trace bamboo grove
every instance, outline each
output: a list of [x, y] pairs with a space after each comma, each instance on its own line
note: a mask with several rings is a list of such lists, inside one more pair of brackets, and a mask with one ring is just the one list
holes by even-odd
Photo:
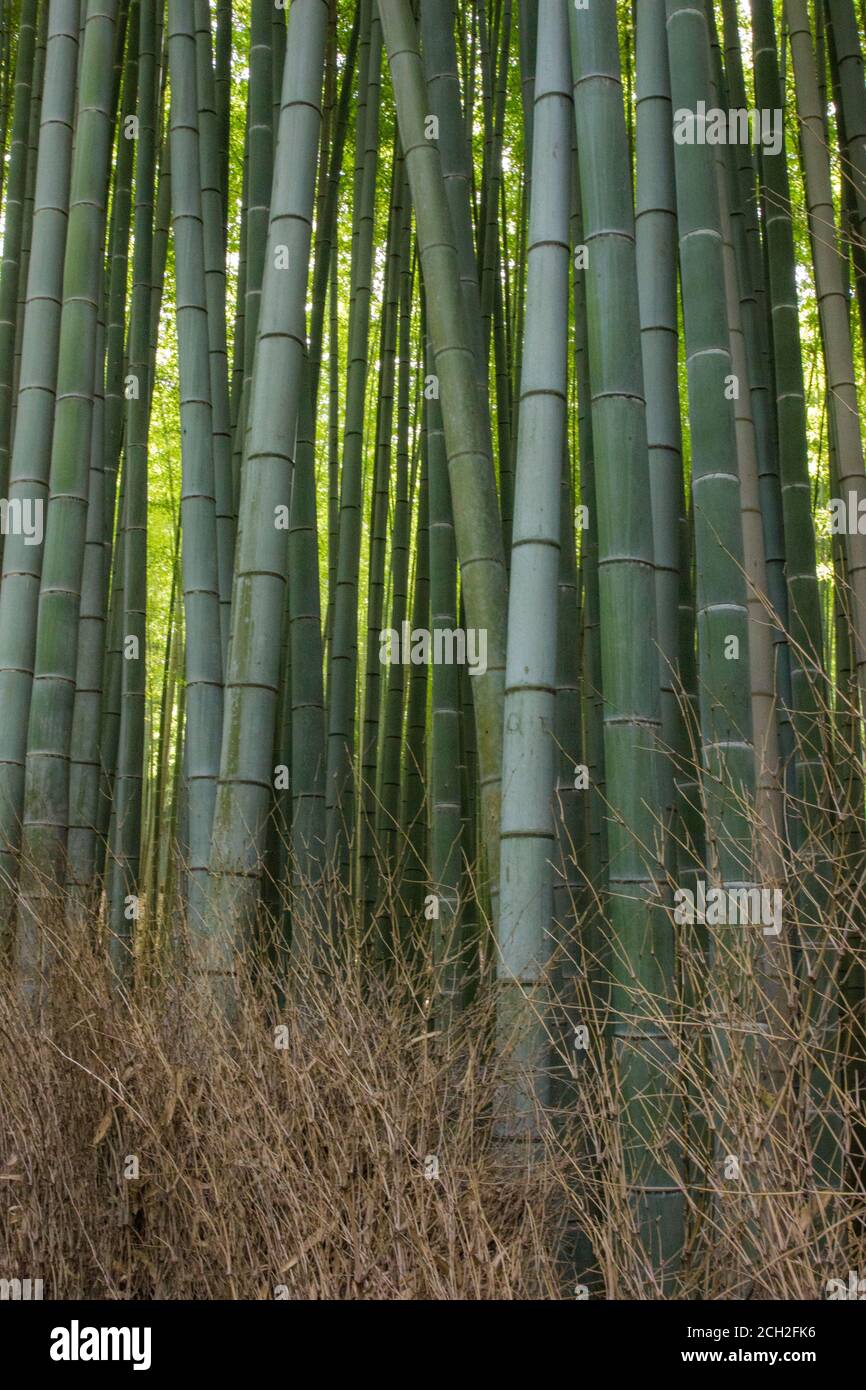
[[[690, 1232], [736, 1226], [747, 1253], [762, 1222], [760, 1153], [797, 1132], [805, 1238], [831, 1267], [863, 1215], [864, 701], [866, 697], [866, 104], [863, 0], [161, 0], [3, 0], [0, 42], [0, 540], [0, 928], [4, 965], [29, 1010], [48, 1018], [65, 940], [88, 933], [107, 957], [117, 995], [131, 998], [154, 962], [172, 962], [231, 1024], [245, 980], [269, 959], [280, 983], [273, 1009], [304, 1009], [304, 981], [347, 964], [406, 993], [439, 1039], [457, 1030], [478, 992], [493, 989], [503, 1082], [495, 1122], [504, 1159], [536, 1154], [547, 1126], [573, 1137], [594, 1086], [615, 1096], [610, 1144], [581, 1132], [581, 1164], [626, 1195], [639, 1278], [661, 1293], [678, 1287]], [[752, 1087], [765, 1123], [744, 1133], [740, 1098]]]

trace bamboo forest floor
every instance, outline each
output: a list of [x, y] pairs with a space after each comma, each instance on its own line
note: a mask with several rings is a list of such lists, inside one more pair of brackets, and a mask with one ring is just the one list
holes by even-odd
[[[255, 979], [237, 975], [238, 1012], [231, 1028], [190, 980], [180, 947], [167, 948], [167, 933], [143, 930], [132, 995], [120, 994], [110, 973], [97, 912], [88, 933], [45, 928], [53, 945], [51, 1003], [41, 1014], [7, 981], [0, 992], [0, 1265], [8, 1272], [39, 1270], [48, 1297], [111, 1299], [302, 1299], [815, 1298], [832, 1272], [864, 1264], [862, 1132], [848, 1107], [846, 1170], [833, 1195], [822, 1186], [814, 1127], [813, 1052], [805, 1051], [784, 997], [797, 980], [776, 977], [777, 1018], [758, 1048], [731, 1047], [724, 1064], [693, 1039], [716, 1036], [723, 1001], [697, 1002], [703, 955], [682, 950], [682, 995], [665, 1020], [650, 1015], [658, 1002], [633, 997], [633, 1016], [679, 1040], [664, 1114], [646, 1093], [647, 1145], [661, 1161], [672, 1148], [683, 1153], [684, 1248], [675, 1270], [649, 1275], [623, 1179], [622, 1100], [607, 1046], [594, 1048], [590, 1039], [611, 1029], [601, 1010], [609, 951], [602, 919], [595, 922], [598, 957], [581, 961], [581, 977], [592, 981], [595, 1005], [557, 960], [549, 984], [558, 999], [544, 1110], [529, 1123], [504, 1111], [502, 1096], [513, 1095], [516, 1061], [496, 1039], [494, 983], [466, 979], [467, 1004], [458, 1022], [440, 1028], [431, 962], [421, 943], [401, 940], [397, 920], [362, 937], [357, 923], [337, 923], [350, 952], [328, 952], [329, 968], [294, 966], [296, 1003], [281, 994], [280, 949], [254, 951]], [[726, 1127], [756, 1137], [740, 1168], [719, 1139]], [[844, 1112], [842, 1087], [830, 1081], [825, 1110]]]

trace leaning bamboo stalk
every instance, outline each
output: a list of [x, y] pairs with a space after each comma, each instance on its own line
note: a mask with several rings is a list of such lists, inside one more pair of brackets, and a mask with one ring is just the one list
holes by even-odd
[[408, 0], [380, 0], [380, 12], [393, 80], [399, 127], [413, 199], [431, 337], [442, 405], [459, 561], [469, 624], [487, 639], [487, 670], [472, 677], [483, 805], [483, 835], [494, 902], [498, 896], [502, 713], [506, 606], [506, 581], [500, 519], [484, 415], [475, 389], [475, 359], [468, 335], [458, 276], [458, 260], [438, 148], [425, 136], [426, 86], [418, 48], [417, 33]]

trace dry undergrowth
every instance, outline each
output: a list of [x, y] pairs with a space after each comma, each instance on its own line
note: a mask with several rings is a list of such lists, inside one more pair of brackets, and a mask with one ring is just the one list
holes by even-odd
[[246, 990], [233, 1037], [214, 1013], [168, 979], [140, 985], [133, 1005], [114, 997], [100, 955], [68, 954], [55, 964], [52, 1015], [36, 1028], [7, 983], [0, 997], [0, 1273], [44, 1278], [45, 1297], [174, 1298], [476, 1299], [556, 1296], [557, 1279], [546, 1212], [556, 1191], [549, 1168], [504, 1176], [488, 1120], [496, 1080], [487, 1062], [488, 1018], [479, 1004], [447, 1046], [434, 1036], [430, 1017], [391, 981], [360, 987], [353, 968], [306, 991], [304, 1011], [261, 1003], [261, 991]]
[[[302, 1007], [278, 1001], [261, 972], [241, 986], [239, 1015], [231, 1032], [158, 944], [139, 962], [132, 1000], [113, 989], [103, 949], [68, 927], [55, 935], [50, 1006], [38, 1021], [21, 1001], [8, 970], [0, 986], [0, 1276], [42, 1278], [46, 1298], [165, 1299], [389, 1299], [722, 1298], [780, 1299], [823, 1297], [827, 1279], [865, 1268], [862, 1068], [846, 1062], [838, 1047], [862, 1055], [862, 995], [843, 1003], [834, 1048], [818, 1054], [802, 1006], [802, 962], [789, 950], [778, 952], [770, 1007], [756, 1019], [741, 980], [753, 978], [754, 959], [737, 960], [734, 944], [715, 946], [730, 957], [708, 990], [706, 947], [680, 934], [676, 992], [662, 1004], [633, 990], [627, 1012], [669, 1060], [664, 1095], [650, 1081], [637, 1102], [654, 1156], [681, 1187], [685, 1255], [665, 1283], [652, 1273], [638, 1241], [623, 1174], [630, 1161], [622, 1146], [623, 1092], [611, 1065], [610, 1020], [586, 992], [617, 956], [597, 911], [583, 934], [599, 950], [564, 987], [558, 961], [552, 976], [569, 1008], [555, 1012], [546, 1111], [532, 1148], [501, 1142], [502, 1070], [495, 1058], [494, 987], [484, 984], [452, 1032], [438, 1032], [430, 978], [418, 956], [383, 969], [381, 948], [362, 949], [324, 976], [310, 971], [294, 992]], [[846, 1154], [841, 1181], [829, 1184], [820, 1167], [827, 1136], [819, 1116], [836, 1120]], [[576, 1024], [587, 1024], [589, 1045], [573, 1052]]]

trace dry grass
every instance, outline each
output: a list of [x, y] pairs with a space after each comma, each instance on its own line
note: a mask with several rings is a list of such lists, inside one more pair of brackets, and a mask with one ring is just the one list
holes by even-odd
[[[289, 1002], [258, 965], [254, 981], [240, 976], [238, 1017], [230, 1029], [165, 945], [174, 922], [144, 923], [134, 989], [128, 998], [113, 987], [103, 943], [78, 927], [42, 928], [50, 947], [50, 1005], [37, 1020], [7, 970], [0, 981], [0, 1276], [42, 1278], [47, 1299], [373, 1299], [740, 1298], [767, 1300], [825, 1297], [827, 1280], [866, 1270], [862, 882], [852, 863], [827, 846], [828, 889], [815, 899], [813, 856], [788, 854], [784, 862], [785, 926], [778, 938], [757, 931], [704, 933], [672, 925], [676, 967], [668, 998], [642, 994], [611, 931], [604, 905], [585, 891], [577, 903], [579, 951], [552, 963], [551, 1068], [532, 1143], [504, 1142], [502, 1097], [515, 1075], [496, 1038], [496, 985], [484, 983], [454, 1029], [437, 1032], [434, 978], [424, 945], [390, 958], [396, 927], [336, 963], [330, 948], [303, 957], [330, 961], [327, 973], [298, 965]], [[684, 1221], [683, 1257], [663, 1276], [652, 1269], [638, 1237], [628, 1182], [647, 1152], [680, 1189]], [[616, 1021], [656, 1041], [638, 1046], [652, 1063], [646, 1086], [628, 1103], [610, 1034]], [[642, 1158], [623, 1146], [637, 1123], [647, 1136]], [[358, 941], [357, 923], [341, 922], [339, 939]], [[586, 1027], [587, 1046], [574, 1050], [574, 1026]], [[844, 1156], [829, 1172], [827, 1153]]]
[[548, 1211], [557, 1192], [549, 1166], [504, 1175], [489, 1121], [496, 1080], [487, 1058], [489, 1015], [480, 1003], [447, 1045], [433, 1036], [429, 1018], [389, 983], [360, 986], [353, 968], [307, 990], [304, 1009], [270, 1010], [247, 988], [233, 1035], [190, 991], [152, 978], [131, 1004], [113, 997], [101, 954], [67, 954], [55, 966], [52, 1017], [36, 1028], [7, 983], [0, 997], [0, 1272], [44, 1278], [45, 1297], [157, 1299], [468, 1299], [554, 1297], [559, 1286]]

